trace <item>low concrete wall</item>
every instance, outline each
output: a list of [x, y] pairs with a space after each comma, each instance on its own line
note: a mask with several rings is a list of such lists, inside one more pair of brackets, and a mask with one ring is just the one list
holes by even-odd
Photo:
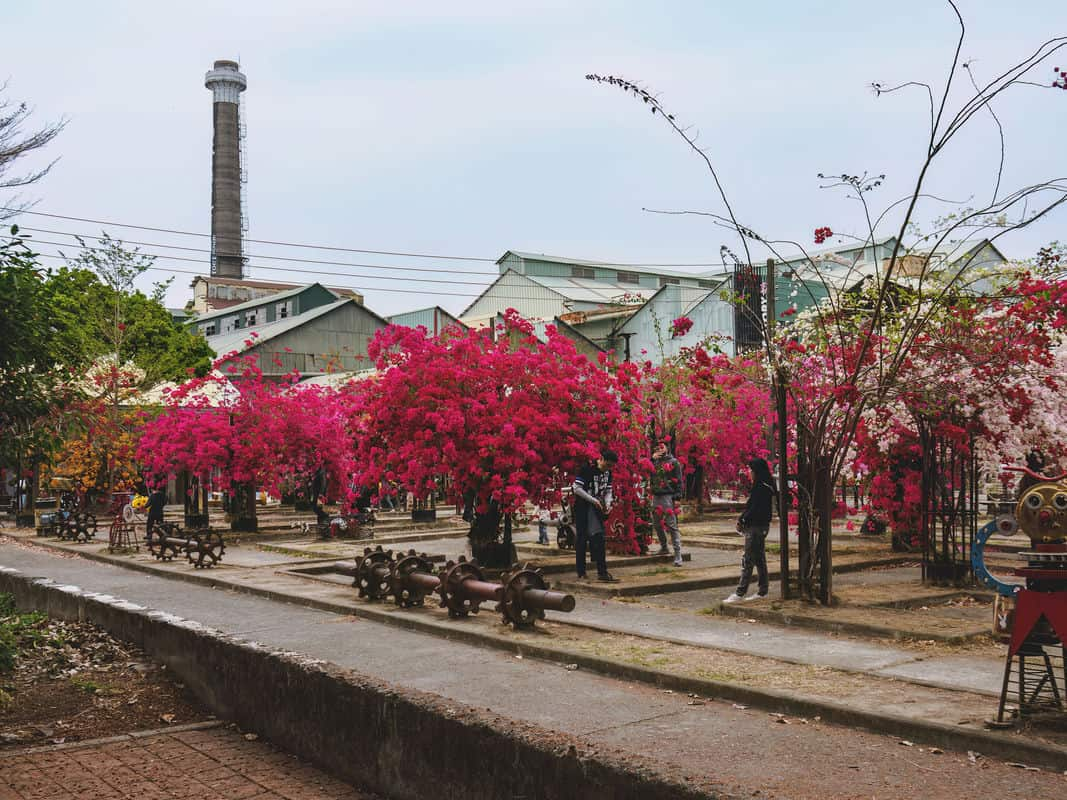
[[19, 607], [39, 610], [57, 618], [91, 622], [166, 664], [213, 712], [352, 783], [397, 798], [456, 798], [485, 800], [581, 797], [585, 800], [677, 800], [731, 797], [714, 786], [688, 783], [680, 776], [667, 775], [627, 753], [596, 751], [581, 740], [448, 701], [436, 695], [397, 688], [297, 654], [270, 650], [171, 615], [0, 567], [0, 591], [13, 594]]

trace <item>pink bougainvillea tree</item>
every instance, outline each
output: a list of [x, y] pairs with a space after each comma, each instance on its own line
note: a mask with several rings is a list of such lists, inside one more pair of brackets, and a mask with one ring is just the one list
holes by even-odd
[[656, 367], [645, 361], [642, 370], [646, 388], [644, 394], [647, 411], [654, 424], [655, 436], [668, 435], [673, 437], [674, 451], [688, 474], [697, 476], [701, 485], [694, 488], [698, 501], [702, 501], [710, 487], [736, 487], [740, 475], [747, 475], [746, 463], [755, 456], [767, 457], [766, 422], [770, 415], [770, 398], [766, 374], [759, 360], [744, 356], [733, 358], [720, 354], [709, 354], [704, 347], [683, 350], [679, 357]]
[[[443, 490], [452, 501], [467, 499], [484, 519], [512, 513], [528, 502], [544, 504], [560, 501], [561, 490], [572, 482], [575, 472], [607, 446], [617, 450], [621, 459], [615, 470], [616, 493], [624, 501], [635, 482], [633, 474], [648, 466], [642, 459], [640, 386], [637, 368], [625, 363], [610, 370], [578, 353], [572, 342], [548, 325], [543, 341], [535, 337], [533, 327], [510, 308], [496, 330], [459, 332], [433, 339], [420, 331], [393, 325], [377, 334], [368, 351], [381, 371], [374, 388], [349, 404], [352, 455], [359, 485], [373, 487], [391, 482], [404, 486], [418, 499]], [[493, 538], [495, 529], [483, 534]]]
[[989, 478], [998, 475], [1002, 463], [1022, 464], [1028, 451], [1039, 450], [1052, 462], [1063, 456], [1063, 432], [1067, 423], [1067, 394], [1062, 383], [1067, 356], [1061, 332], [1067, 325], [1061, 302], [1067, 298], [1067, 283], [1026, 278], [992, 296], [963, 298], [947, 308], [938, 323], [916, 338], [912, 354], [902, 363], [900, 389], [880, 404], [867, 409], [856, 433], [856, 466], [869, 477], [871, 508], [889, 521], [898, 540], [917, 544], [921, 512], [921, 463], [920, 426], [976, 457], [978, 469]]
[[203, 486], [238, 496], [230, 513], [234, 521], [248, 518], [249, 497], [257, 488], [277, 495], [293, 485], [306, 485], [314, 474], [322, 475], [321, 491], [331, 499], [350, 499], [350, 457], [345, 413], [333, 388], [297, 386], [299, 375], [293, 372], [280, 381], [266, 380], [255, 359], [230, 354], [219, 359], [208, 375], [190, 380], [168, 393], [163, 410], [147, 422], [137, 450], [145, 471], [160, 478], [187, 471]]

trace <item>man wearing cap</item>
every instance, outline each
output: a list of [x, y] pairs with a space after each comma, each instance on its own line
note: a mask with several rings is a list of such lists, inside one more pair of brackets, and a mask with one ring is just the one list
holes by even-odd
[[652, 456], [653, 470], [650, 482], [650, 487], [653, 498], [653, 522], [660, 544], [659, 555], [669, 554], [666, 534], [669, 530], [674, 554], [674, 566], [682, 566], [681, 542], [678, 524], [676, 502], [681, 499], [683, 483], [681, 463], [670, 453], [667, 440], [661, 440], [656, 443]]
[[606, 448], [597, 460], [589, 464], [578, 473], [573, 484], [574, 504], [576, 568], [579, 580], [586, 578], [586, 552], [587, 544], [591, 555], [597, 566], [597, 579], [606, 582], [618, 581], [607, 571], [605, 539], [607, 518], [613, 501], [611, 467], [618, 461], [617, 454]]

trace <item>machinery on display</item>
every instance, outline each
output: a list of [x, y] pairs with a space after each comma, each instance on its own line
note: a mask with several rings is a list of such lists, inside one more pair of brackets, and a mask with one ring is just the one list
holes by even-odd
[[[1004, 515], [983, 527], [976, 535], [971, 555], [975, 575], [998, 594], [994, 615], [994, 630], [1009, 645], [997, 716], [991, 723], [999, 726], [1012, 724], [1007, 702], [1013, 694], [1019, 716], [1026, 717], [1045, 712], [1064, 713], [1067, 709], [1064, 697], [1067, 655], [1067, 474], [1055, 476], [1040, 475], [1027, 468], [1008, 468], [1026, 473], [1033, 483], [1023, 490], [1013, 515]], [[995, 577], [985, 566], [984, 548], [993, 534], [1009, 536], [1021, 530], [1030, 540], [1030, 549], [1017, 554], [1026, 565], [1015, 568], [1014, 575], [1025, 582], [1008, 582]]]
[[150, 553], [157, 559], [163, 561], [170, 561], [175, 557], [183, 553], [195, 568], [207, 568], [213, 566], [221, 560], [226, 548], [221, 533], [204, 528], [191, 533], [182, 532], [175, 523], [156, 523], [147, 532], [145, 540]]
[[374, 549], [366, 548], [359, 562], [336, 562], [335, 570], [354, 577], [354, 584], [360, 596], [371, 600], [383, 600], [391, 596], [396, 604], [402, 607], [422, 606], [429, 594], [438, 594], [440, 608], [447, 608], [450, 617], [459, 618], [478, 613], [481, 603], [493, 601], [504, 622], [517, 628], [532, 627], [538, 619], [544, 619], [546, 610], [569, 612], [576, 606], [573, 595], [552, 591], [539, 570], [516, 564], [502, 573], [499, 581], [489, 581], [476, 561], [461, 556], [455, 561], [449, 561], [436, 571], [430, 558], [413, 550], [397, 556], [379, 546]]

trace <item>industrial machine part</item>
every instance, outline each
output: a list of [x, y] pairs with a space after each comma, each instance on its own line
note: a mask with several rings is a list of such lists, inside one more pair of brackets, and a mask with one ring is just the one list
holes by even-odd
[[372, 600], [381, 600], [388, 596], [391, 586], [390, 578], [393, 564], [392, 551], [385, 551], [380, 544], [375, 549], [365, 548], [364, 555], [357, 563], [354, 583], [360, 596]]
[[533, 626], [538, 619], [544, 619], [546, 610], [572, 612], [576, 604], [573, 595], [551, 591], [540, 570], [531, 569], [528, 564], [520, 565], [516, 564], [500, 578], [505, 589], [496, 609], [502, 614], [504, 621], [516, 628]]
[[160, 561], [169, 561], [180, 554], [185, 554], [188, 560], [196, 568], [208, 568], [218, 563], [225, 552], [225, 544], [221, 533], [207, 529], [202, 529], [189, 534], [181, 531], [175, 523], [158, 523], [149, 530], [145, 540], [151, 554]]
[[396, 604], [402, 607], [422, 606], [427, 596], [436, 591], [440, 583], [440, 579], [434, 572], [434, 565], [426, 554], [419, 554], [413, 549], [395, 561], [390, 577], [390, 588]]

